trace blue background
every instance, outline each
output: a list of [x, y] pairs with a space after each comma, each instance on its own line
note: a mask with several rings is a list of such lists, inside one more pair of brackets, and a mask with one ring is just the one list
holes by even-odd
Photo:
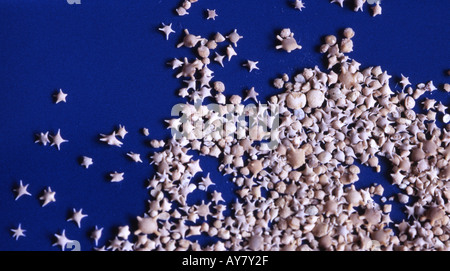
[[[162, 121], [169, 119], [172, 106], [184, 100], [176, 95], [182, 83], [165, 63], [175, 57], [194, 57], [191, 49], [175, 47], [183, 36], [183, 29], [188, 28], [192, 34], [210, 37], [217, 32], [228, 34], [236, 28], [243, 37], [236, 49], [238, 54], [222, 68], [216, 63], [210, 65], [216, 79], [226, 83], [226, 95], [241, 94], [253, 85], [264, 99], [279, 92], [271, 86], [272, 80], [283, 73], [292, 75], [304, 68], [318, 66], [324, 70], [323, 57], [317, 49], [326, 34], [340, 34], [345, 27], [351, 27], [356, 31], [354, 52], [349, 55], [364, 66], [379, 65], [393, 76], [392, 87], [398, 89], [396, 83], [402, 72], [414, 84], [431, 80], [438, 86], [448, 81], [450, 32], [448, 14], [450, 2], [446, 0], [424, 1], [382, 1], [383, 15], [372, 18], [366, 4], [363, 12], [352, 12], [350, 5], [342, 8], [325, 0], [305, 0], [306, 8], [301, 12], [292, 8], [289, 1], [281, 0], [210, 1], [203, 0], [193, 4], [188, 16], [178, 17], [174, 11], [181, 1], [155, 1], [82, 0], [82, 5], [68, 5], [65, 0], [1, 0], [0, 6], [0, 250], [60, 250], [52, 246], [54, 234], [66, 229], [67, 237], [81, 241], [82, 250], [92, 250], [93, 242], [88, 237], [95, 225], [106, 228], [99, 244], [106, 244], [114, 235], [118, 226], [133, 224], [136, 216], [145, 213], [149, 196], [145, 186], [155, 170], [148, 163], [152, 150], [148, 144], [150, 138], [164, 139], [171, 135]], [[228, 176], [223, 177], [217, 171], [218, 162], [214, 159], [201, 157], [203, 173], [196, 176], [196, 181], [208, 171], [227, 201], [231, 200], [233, 187]], [[357, 187], [365, 187], [374, 182], [384, 184], [386, 198], [400, 191], [390, 186], [388, 168], [384, 163], [382, 174], [377, 174], [371, 169], [363, 167]], [[304, 49], [288, 54], [274, 49], [278, 32], [285, 27], [290, 27]], [[62, 144], [61, 151], [34, 143], [36, 133], [48, 131], [55, 134], [59, 128], [69, 143]], [[111, 133], [121, 123], [129, 131], [122, 148], [108, 146], [98, 141], [99, 133]], [[42, 208], [38, 199], [40, 193], [49, 186], [56, 192], [56, 202]], [[83, 220], [81, 230], [72, 222], [66, 222], [73, 208], [82, 208], [89, 216]], [[29, 184], [31, 196], [15, 201], [13, 191], [20, 179]], [[27, 230], [27, 237], [14, 241], [9, 230], [20, 224]], [[167, 42], [159, 29], [161, 22], [172, 23], [175, 31]], [[68, 94], [67, 103], [54, 104], [52, 96], [61, 87]], [[107, 176], [113, 171], [125, 172], [125, 181], [114, 184], [109, 182]], [[259, 71], [248, 72], [242, 65], [246, 59], [259, 61]], [[87, 170], [80, 166], [78, 159], [84, 155], [92, 157], [95, 163]], [[136, 164], [125, 156], [130, 151], [140, 153], [145, 163]], [[450, 98], [444, 91], [436, 91], [430, 95], [448, 105]], [[399, 222], [403, 217], [401, 206], [395, 202], [392, 220]], [[206, 8], [217, 10], [218, 16], [215, 21], [206, 19]], [[204, 194], [196, 193], [188, 201], [195, 204]], [[139, 132], [144, 126], [150, 129], [150, 137], [145, 137]], [[218, 49], [223, 53], [225, 45]]]

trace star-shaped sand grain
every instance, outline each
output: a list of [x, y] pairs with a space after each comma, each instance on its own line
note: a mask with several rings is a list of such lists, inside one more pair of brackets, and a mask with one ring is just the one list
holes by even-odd
[[51, 146], [56, 146], [58, 150], [60, 150], [60, 146], [63, 142], [64, 143], [68, 142], [68, 140], [63, 139], [60, 132], [60, 129], [58, 129], [58, 131], [56, 135], [52, 136], [51, 135], [52, 141]]
[[105, 142], [109, 145], [118, 146], [116, 147], [120, 147], [124, 144], [116, 138], [116, 132], [114, 131], [113, 133], [109, 135], [101, 134], [99, 135], [101, 136], [100, 141]]
[[62, 251], [64, 251], [68, 244], [73, 242], [73, 240], [68, 239], [65, 234], [65, 230], [63, 230], [61, 234], [57, 234], [53, 235], [55, 236], [57, 240], [53, 245], [54, 246], [60, 246]]
[[93, 231], [90, 236], [91, 239], [94, 239], [95, 245], [98, 246], [98, 242], [102, 235], [103, 228], [98, 228], [97, 224], [94, 231], [93, 229]]
[[118, 228], [118, 232], [117, 237], [121, 238], [125, 240], [127, 240], [129, 236], [131, 233], [129, 229], [129, 226], [127, 225], [125, 226], [121, 226]]
[[226, 37], [236, 48], [237, 46], [237, 44], [239, 40], [243, 38], [243, 36], [239, 35], [237, 31], [237, 29], [233, 29], [235, 30], [227, 36]]
[[20, 180], [20, 182], [19, 187], [13, 190], [16, 194], [15, 200], [17, 201], [19, 198], [25, 195], [31, 196], [31, 195], [27, 190], [29, 184], [25, 185], [24, 186], [22, 180]]
[[401, 75], [401, 79], [400, 84], [402, 85], [402, 89], [405, 89], [408, 85], [412, 85], [411, 84], [409, 80], [409, 77], [405, 77], [402, 73]]
[[166, 38], [166, 40], [168, 40], [171, 33], [175, 33], [175, 32], [172, 28], [172, 23], [171, 23], [168, 25], [167, 25], [164, 23], [162, 23], [162, 27], [158, 29], [160, 31], [164, 33]]
[[66, 102], [66, 97], [69, 95], [65, 93], [61, 90], [63, 89], [60, 89], [59, 92], [54, 95], [55, 100], [55, 104], [57, 104], [61, 102], [67, 103]]
[[213, 10], [207, 9], [207, 20], [211, 20], [209, 19], [215, 20], [215, 19], [218, 15], [215, 9]]
[[44, 207], [50, 203], [56, 201], [55, 196], [56, 192], [52, 191], [51, 187], [47, 187], [49, 188], [46, 190], [44, 190], [43, 194], [39, 199], [44, 202], [42, 202], [42, 207]]
[[133, 251], [134, 245], [133, 243], [127, 240], [125, 240], [122, 244], [121, 251]]
[[93, 159], [89, 157], [85, 156], [83, 156], [82, 159], [81, 166], [85, 167], [87, 170], [93, 163]]
[[146, 234], [153, 234], [160, 235], [158, 228], [158, 224], [157, 219], [156, 217], [152, 218], [146, 215], [143, 216], [145, 217], [137, 217], [138, 228], [134, 233], [135, 235]]
[[294, 8], [300, 10], [298, 11], [302, 11], [303, 8], [305, 8], [305, 6], [302, 0], [294, 0], [296, 1], [292, 4], [294, 4]]
[[121, 173], [115, 172], [110, 174], [111, 180], [111, 182], [120, 182], [124, 180], [124, 173]]
[[140, 154], [132, 152], [127, 153], [127, 156], [132, 160], [137, 163], [141, 163], [143, 162], [140, 157]]
[[45, 146], [50, 143], [49, 136], [49, 132], [44, 133], [40, 132], [42, 133], [36, 135], [36, 138], [35, 143], [39, 143], [43, 145], [44, 146]]
[[216, 56], [214, 57], [214, 61], [218, 63], [223, 67], [224, 67], [223, 61], [225, 57], [224, 55], [221, 55], [216, 52], [215, 51]]
[[206, 191], [207, 190], [209, 186], [214, 185], [215, 185], [210, 178], [210, 174], [208, 173], [206, 177], [203, 177], [201, 178], [202, 180], [199, 185], [199, 189], [202, 190]]
[[219, 201], [224, 201], [223, 196], [222, 198], [222, 193], [215, 190], [214, 190], [212, 194], [211, 193], [211, 198], [212, 202], [215, 202], [213, 203], [218, 204]]
[[80, 227], [81, 229], [81, 220], [86, 217], [87, 217], [87, 215], [82, 213], [82, 209], [81, 208], [78, 212], [74, 207], [72, 215], [67, 221], [72, 221], [76, 223], [79, 229]]
[[125, 128], [125, 126], [119, 125], [119, 129], [117, 130], [116, 135], [121, 138], [124, 139], [125, 135], [129, 133], [128, 132]]
[[243, 64], [243, 66], [248, 68], [249, 70], [249, 72], [251, 72], [256, 69], [257, 70], [259, 70], [259, 67], [257, 67], [258, 61], [255, 61], [247, 60], [247, 62]]
[[243, 100], [245, 101], [249, 99], [253, 99], [256, 102], [258, 102], [257, 96], [259, 95], [255, 90], [255, 89], [253, 86], [251, 89], [247, 91], [246, 98]]
[[200, 166], [200, 160], [194, 160], [196, 161], [191, 161], [193, 162], [188, 164], [188, 168], [192, 175], [193, 176], [195, 176], [198, 172], [202, 172], [202, 170]]
[[117, 236], [112, 240], [110, 240], [110, 244], [107, 248], [107, 249], [111, 249], [113, 251], [119, 250], [122, 246], [122, 243], [125, 241], [120, 240]]
[[15, 238], [16, 242], [20, 237], [26, 237], [26, 235], [24, 234], [26, 231], [26, 230], [21, 228], [21, 223], [20, 225], [19, 223], [18, 228], [14, 229], [11, 229], [11, 230], [13, 233], [12, 237]]

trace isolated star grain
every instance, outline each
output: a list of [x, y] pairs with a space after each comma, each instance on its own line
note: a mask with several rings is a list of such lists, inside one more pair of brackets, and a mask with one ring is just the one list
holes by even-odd
[[52, 141], [51, 146], [56, 146], [59, 151], [60, 149], [60, 145], [63, 143], [68, 142], [68, 140], [63, 139], [60, 133], [60, 129], [58, 129], [58, 131], [56, 135], [52, 136], [51, 135]]
[[300, 10], [298, 11], [302, 11], [303, 8], [305, 8], [305, 6], [302, 0], [295, 0], [294, 4], [294, 8]]
[[116, 132], [114, 131], [113, 133], [109, 135], [101, 134], [99, 135], [101, 136], [100, 141], [105, 142], [109, 145], [111, 145], [120, 147], [124, 144], [116, 138]]
[[44, 207], [50, 203], [56, 201], [55, 196], [56, 192], [52, 191], [51, 187], [47, 187], [49, 188], [43, 192], [43, 196], [42, 196], [39, 198], [42, 202], [43, 200], [42, 207]]
[[210, 19], [215, 20], [215, 19], [218, 15], [215, 9], [213, 10], [207, 9], [207, 17], [208, 21]]
[[86, 217], [87, 217], [87, 215], [82, 213], [82, 209], [81, 209], [78, 211], [77, 212], [75, 208], [74, 207], [73, 212], [72, 216], [66, 221], [73, 221], [77, 224], [78, 228], [81, 228], [81, 220]]
[[66, 102], [66, 96], [67, 98], [68, 94], [64, 93], [61, 88], [58, 93], [54, 95], [55, 99], [55, 103], [57, 104], [61, 102], [67, 103]]
[[100, 230], [96, 224], [95, 229], [95, 231], [94, 229], [90, 236], [91, 239], [94, 239], [95, 243], [95, 246], [98, 246], [98, 242], [102, 235], [103, 228], [100, 228]]
[[26, 235], [24, 234], [26, 231], [26, 230], [21, 228], [21, 223], [20, 225], [19, 223], [18, 228], [15, 229], [11, 229], [11, 230], [13, 233], [12, 237], [16, 239], [16, 242], [19, 238], [20, 237], [26, 237]]
[[62, 250], [63, 251], [64, 251], [68, 243], [70, 243], [74, 241], [69, 239], [68, 239], [65, 234], [65, 230], [63, 230], [61, 234], [54, 234], [57, 240], [53, 245], [54, 246], [60, 246]]
[[163, 27], [159, 28], [159, 31], [163, 32], [165, 34], [166, 40], [168, 40], [171, 33], [176, 33], [172, 28], [172, 23], [171, 23], [168, 25], [167, 25], [163, 23], [162, 22]]
[[184, 62], [179, 60], [180, 59], [175, 58], [171, 61], [167, 62], [168, 63], [166, 64], [171, 66], [173, 70], [178, 68], [182, 66], [183, 66]]
[[43, 145], [44, 146], [45, 146], [50, 143], [49, 136], [49, 132], [43, 133], [42, 132], [38, 135], [36, 135], [37, 139], [36, 141], [35, 139], [35, 143], [39, 143]]
[[131, 158], [134, 162], [139, 163], [137, 162], [141, 163], [143, 162], [140, 157], [140, 154], [134, 153], [135, 152], [130, 152], [126, 154], [128, 155], [127, 156]]
[[21, 197], [25, 195], [31, 196], [31, 195], [27, 190], [29, 184], [28, 184], [24, 186], [22, 180], [20, 180], [20, 183], [18, 188], [14, 189], [14, 192], [16, 192], [16, 196], [15, 200], [17, 200]]
[[115, 173], [111, 173], [110, 175], [111, 179], [111, 182], [122, 182], [120, 181], [124, 180], [124, 173], [123, 173], [113, 172]]
[[259, 62], [260, 61], [255, 61], [247, 60], [247, 63], [244, 63], [243, 66], [248, 67], [249, 71], [250, 72], [251, 72], [256, 69], [259, 70], [259, 66], [258, 68], [257, 65]]
[[233, 29], [235, 30], [227, 36], [226, 37], [236, 48], [237, 46], [237, 42], [244, 37], [240, 35], [239, 35], [237, 31], [237, 29]]
[[93, 163], [93, 159], [89, 157], [85, 156], [83, 156], [82, 159], [81, 166], [85, 167], [87, 170]]

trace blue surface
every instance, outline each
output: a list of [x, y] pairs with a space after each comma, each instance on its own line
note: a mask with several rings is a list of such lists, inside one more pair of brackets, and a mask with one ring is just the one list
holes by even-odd
[[[181, 1], [154, 1], [82, 0], [82, 5], [68, 5], [65, 0], [1, 0], [0, 5], [0, 182], [0, 250], [60, 250], [53, 246], [53, 234], [65, 229], [69, 238], [79, 240], [83, 250], [91, 250], [94, 244], [88, 237], [95, 225], [106, 228], [99, 244], [105, 244], [115, 233], [117, 226], [133, 223], [136, 216], [145, 213], [149, 192], [144, 188], [155, 170], [148, 164], [151, 151], [147, 138], [138, 132], [144, 127], [148, 127], [152, 138], [163, 139], [171, 135], [162, 122], [170, 117], [170, 110], [173, 105], [184, 100], [175, 95], [182, 84], [165, 63], [174, 57], [195, 56], [188, 48], [175, 49], [186, 27], [194, 34], [209, 37], [217, 32], [228, 34], [236, 28], [244, 38], [238, 43], [237, 54], [223, 69], [216, 63], [210, 65], [215, 72], [215, 80], [224, 81], [227, 87], [226, 95], [241, 94], [253, 85], [263, 98], [279, 92], [269, 83], [283, 72], [292, 75], [303, 68], [317, 65], [323, 70], [323, 58], [316, 50], [325, 34], [339, 34], [344, 27], [352, 27], [356, 33], [354, 40], [355, 50], [350, 56], [366, 66], [379, 65], [396, 79], [403, 73], [414, 84], [433, 80], [437, 86], [449, 81], [444, 72], [450, 68], [450, 31], [448, 13], [450, 2], [445, 0], [382, 1], [383, 15], [372, 18], [366, 4], [364, 12], [355, 13], [348, 7], [340, 8], [326, 0], [305, 0], [306, 8], [301, 12], [289, 6], [290, 1], [261, 0], [200, 1], [193, 4], [189, 16], [177, 17], [174, 11]], [[274, 49], [276, 42], [275, 35], [284, 27], [290, 27], [304, 49], [288, 54]], [[232, 198], [229, 176], [223, 177], [217, 172], [218, 161], [202, 157], [203, 176], [209, 172], [228, 201]], [[54, 134], [58, 129], [69, 142], [62, 145], [60, 150], [33, 143], [35, 133], [49, 131]], [[121, 123], [129, 132], [122, 148], [111, 147], [97, 141], [99, 133], [111, 133]], [[359, 187], [367, 187], [371, 182], [383, 183], [388, 197], [399, 190], [391, 189], [386, 174], [378, 174], [363, 166]], [[73, 208], [82, 208], [88, 215], [79, 230], [73, 222], [65, 222]], [[30, 184], [29, 191], [34, 195], [14, 201], [13, 189], [20, 180]], [[42, 208], [38, 199], [40, 193], [49, 186], [56, 192], [56, 202]], [[167, 42], [159, 29], [161, 22], [172, 23], [176, 32]], [[67, 103], [53, 104], [52, 95], [60, 87], [68, 94]], [[9, 231], [20, 223], [25, 228], [27, 237], [15, 241]], [[110, 183], [106, 176], [113, 171], [125, 171], [125, 180], [117, 184]], [[260, 70], [250, 73], [241, 65], [247, 59], [258, 60]], [[84, 155], [92, 157], [95, 165], [86, 170], [79, 165], [78, 159]], [[130, 151], [141, 153], [144, 163], [132, 163], [125, 154]], [[448, 105], [450, 98], [441, 90], [430, 95]], [[215, 21], [205, 19], [206, 8], [217, 10], [218, 16]], [[402, 220], [401, 206], [396, 205], [392, 216], [395, 221]], [[391, 80], [394, 88], [397, 80]]]

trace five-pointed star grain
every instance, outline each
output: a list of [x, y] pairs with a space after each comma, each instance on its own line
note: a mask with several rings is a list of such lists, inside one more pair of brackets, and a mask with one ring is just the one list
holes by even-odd
[[85, 156], [83, 156], [82, 159], [81, 166], [85, 167], [87, 170], [93, 163], [93, 159], [89, 157]]
[[87, 217], [87, 215], [82, 213], [82, 209], [81, 209], [78, 211], [77, 212], [75, 208], [74, 207], [73, 212], [72, 216], [66, 221], [73, 221], [77, 224], [78, 228], [81, 228], [81, 220], [86, 217]]
[[16, 242], [19, 238], [20, 237], [26, 237], [26, 235], [24, 234], [26, 231], [26, 230], [21, 228], [21, 223], [20, 225], [19, 223], [18, 228], [15, 229], [11, 229], [11, 230], [13, 233], [12, 237], [16, 239]]
[[175, 32], [172, 28], [172, 23], [171, 23], [168, 25], [167, 25], [163, 23], [162, 22], [163, 27], [159, 28], [159, 31], [163, 32], [165, 34], [166, 40], [168, 40], [171, 33], [175, 33]]
[[25, 195], [31, 196], [31, 195], [27, 190], [29, 184], [25, 185], [24, 186], [22, 180], [20, 180], [20, 183], [18, 188], [14, 189], [14, 192], [16, 192], [16, 196], [15, 200], [17, 200], [21, 197]]
[[43, 196], [42, 196], [39, 198], [42, 202], [43, 200], [42, 207], [44, 207], [50, 203], [56, 201], [55, 196], [56, 192], [52, 191], [51, 187], [47, 187], [49, 188], [43, 192]]

